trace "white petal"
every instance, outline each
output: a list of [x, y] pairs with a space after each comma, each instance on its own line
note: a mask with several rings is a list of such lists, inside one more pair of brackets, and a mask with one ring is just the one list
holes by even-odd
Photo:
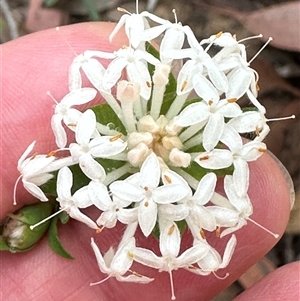
[[184, 109], [175, 120], [176, 125], [178, 125], [184, 127], [196, 124], [208, 119], [210, 115], [208, 108], [206, 104], [201, 102], [199, 102], [191, 104]]
[[91, 149], [91, 154], [95, 157], [100, 157], [104, 158], [113, 156], [118, 154], [125, 150], [127, 146], [127, 143], [120, 139], [114, 140], [114, 137], [110, 136], [106, 136], [104, 137], [99, 137], [91, 140], [90, 144], [89, 145]]
[[90, 101], [96, 97], [97, 92], [98, 91], [93, 88], [83, 88], [81, 89], [72, 91], [65, 96], [61, 101], [61, 103], [66, 105], [66, 106], [70, 107], [74, 105], [79, 105], [84, 104]]
[[251, 141], [245, 144], [244, 144], [240, 152], [240, 156], [245, 160], [249, 162], [250, 161], [254, 161], [262, 155], [264, 154], [267, 148], [265, 143], [258, 141]]
[[76, 191], [73, 196], [74, 204], [79, 208], [86, 208], [92, 205], [92, 202], [89, 196], [88, 190], [88, 186], [84, 186]]
[[[237, 103], [228, 103], [228, 101], [226, 100], [221, 100], [218, 104], [219, 109], [218, 110], [219, 113], [225, 117], [230, 118], [232, 118], [238, 116], [242, 114], [242, 111], [240, 107]], [[226, 104], [221, 106], [222, 101], [226, 101]]]
[[120, 222], [124, 224], [130, 224], [136, 221], [137, 221], [138, 217], [138, 208], [129, 208], [125, 209], [119, 209], [119, 211], [117, 213], [117, 217]]
[[222, 142], [227, 146], [229, 147], [229, 148], [232, 152], [236, 152], [240, 150], [243, 144], [241, 136], [238, 133], [235, 129], [227, 124], [225, 124], [223, 132], [221, 137], [220, 140]]
[[142, 188], [136, 185], [129, 183], [125, 181], [115, 181], [109, 187], [111, 192], [119, 198], [133, 202], [138, 202], [142, 200], [145, 196], [145, 190]]
[[140, 171], [140, 183], [143, 188], [147, 187], [151, 189], [153, 189], [157, 187], [159, 183], [160, 179], [160, 176], [161, 172], [159, 162], [157, 156], [153, 153], [151, 153], [146, 159], [142, 165]]
[[93, 86], [99, 90], [102, 88], [103, 74], [104, 76], [105, 69], [103, 66], [98, 60], [92, 58], [90, 59], [82, 65], [82, 68], [84, 72], [89, 80], [93, 85]]
[[144, 265], [148, 267], [153, 267], [151, 268], [159, 269], [163, 267], [164, 263], [162, 258], [160, 257], [159, 257], [151, 251], [147, 249], [137, 247], [134, 251], [134, 259], [135, 261]]
[[229, 74], [229, 89], [227, 93], [226, 92], [226, 97], [230, 99], [231, 98], [236, 98], [238, 99], [244, 95], [249, 88], [252, 77], [252, 72], [247, 68], [248, 69], [240, 68], [236, 68], [233, 72]]
[[148, 237], [151, 233], [155, 225], [157, 218], [157, 204], [153, 201], [150, 199], [144, 199], [140, 204], [138, 208], [138, 217], [139, 225], [145, 237]]
[[96, 207], [103, 211], [105, 211], [109, 209], [112, 204], [112, 201], [108, 193], [107, 187], [102, 183], [98, 181], [91, 181], [88, 186], [89, 195], [91, 200]]
[[233, 162], [234, 166], [233, 179], [233, 181], [237, 194], [241, 197], [245, 196], [248, 190], [249, 184], [249, 171], [248, 164], [244, 159], [240, 158], [235, 158]]
[[223, 257], [223, 260], [219, 268], [223, 268], [227, 267], [232, 257], [235, 247], [237, 243], [237, 240], [235, 235], [232, 235], [232, 236], [228, 242], [225, 249]]
[[231, 151], [220, 149], [214, 149], [213, 151], [205, 153], [203, 153], [196, 157], [194, 161], [200, 165], [201, 166], [208, 169], [220, 169], [228, 167], [232, 164], [233, 160]]
[[167, 221], [169, 220], [163, 220], [165, 221], [159, 223], [160, 229], [160, 234], [159, 245], [162, 256], [170, 256], [177, 257], [178, 254], [180, 249], [180, 243], [181, 241], [180, 232], [175, 222]]
[[24, 188], [31, 194], [35, 197], [44, 202], [48, 201], [48, 199], [44, 193], [37, 185], [23, 179]]
[[72, 91], [79, 89], [82, 87], [82, 81], [80, 72], [81, 62], [79, 61], [75, 62], [75, 60], [78, 58], [75, 58], [69, 69], [69, 90]]
[[169, 184], [171, 185], [167, 185], [161, 186], [155, 189], [152, 194], [153, 199], [156, 203], [161, 204], [168, 204], [177, 202], [181, 200], [185, 197], [187, 196], [190, 191], [184, 184], [184, 186], [176, 184]]
[[217, 178], [215, 174], [211, 172], [207, 174], [203, 177], [199, 183], [197, 188], [192, 199], [199, 205], [205, 205], [211, 198], [214, 192], [216, 184]]
[[220, 139], [223, 132], [224, 126], [225, 125], [223, 116], [217, 112], [215, 113], [210, 115], [210, 116], [206, 125], [204, 129], [203, 136], [203, 147], [204, 147], [206, 151], [211, 151], [216, 146]]
[[76, 140], [78, 144], [82, 144], [84, 145], [88, 144], [94, 131], [96, 127], [96, 118], [95, 114], [92, 110], [88, 109], [81, 116], [78, 121], [75, 134], [76, 134]]
[[69, 215], [74, 219], [75, 219], [85, 224], [91, 228], [94, 229], [98, 229], [98, 227], [94, 221], [87, 216], [82, 213], [81, 213], [79, 209], [73, 206], [68, 210], [67, 210]]
[[239, 219], [239, 212], [227, 208], [216, 206], [208, 206], [206, 208], [210, 214], [214, 216], [216, 221], [217, 225], [221, 227], [232, 227], [237, 224], [237, 223]]
[[90, 154], [86, 153], [79, 156], [79, 165], [81, 169], [86, 176], [92, 180], [97, 180], [101, 182], [105, 179], [106, 175], [106, 173], [104, 169], [101, 164], [94, 160]]
[[108, 274], [112, 271], [107, 267], [103, 257], [100, 251], [93, 238], [91, 238], [91, 245], [96, 257], [99, 269], [101, 270], [101, 272]]
[[71, 188], [73, 184], [73, 176], [71, 171], [68, 167], [64, 167], [60, 169], [57, 176], [57, 194], [59, 199], [67, 200], [68, 199], [71, 197]]
[[159, 207], [159, 212], [168, 219], [171, 220], [175, 221], [179, 221], [184, 219], [188, 216], [189, 212], [189, 208], [184, 204], [176, 204], [178, 205], [170, 204], [165, 204], [160, 206]]
[[221, 263], [221, 258], [217, 251], [213, 248], [211, 248], [207, 254], [201, 259], [197, 262], [197, 263], [202, 270], [205, 271], [214, 271], [218, 270]]
[[62, 120], [62, 116], [59, 114], [54, 114], [51, 119], [51, 127], [55, 136], [56, 141], [56, 145], [60, 148], [64, 148], [66, 146], [67, 142], [67, 137], [64, 129], [61, 122]]
[[205, 57], [203, 64], [206, 68], [210, 79], [211, 81], [217, 89], [223, 92], [226, 92], [228, 89], [228, 82], [227, 78], [223, 72], [222, 73], [214, 62], [210, 59], [209, 55], [206, 54]]
[[128, 63], [127, 60], [121, 57], [117, 57], [112, 61], [111, 62], [107, 68], [103, 77], [104, 81], [104, 87], [108, 89], [112, 88], [116, 83], [121, 76], [122, 72], [122, 70], [126, 67]]
[[33, 149], [35, 145], [36, 141], [33, 141], [26, 149], [20, 158], [19, 158], [17, 166], [18, 166], [18, 170], [22, 169], [21, 168], [21, 165], [22, 163], [27, 157], [31, 152]]
[[145, 276], [138, 275], [132, 275], [124, 276], [116, 275], [116, 279], [119, 281], [124, 282], [130, 282], [141, 283], [145, 283], [145, 284], [150, 282], [154, 280], [154, 278], [150, 278]]
[[207, 103], [212, 100], [215, 105], [219, 100], [219, 93], [210, 81], [202, 75], [198, 74], [196, 74], [193, 78], [193, 84], [195, 91], [199, 97], [200, 97]]

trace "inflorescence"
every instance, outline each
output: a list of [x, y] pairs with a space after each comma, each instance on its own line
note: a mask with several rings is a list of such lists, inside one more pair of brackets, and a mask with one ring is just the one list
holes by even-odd
[[[254, 161], [266, 152], [267, 148], [263, 141], [269, 131], [265, 108], [258, 100], [258, 73], [248, 65], [245, 45], [228, 32], [217, 34], [198, 42], [191, 28], [178, 22], [173, 23], [145, 11], [132, 14], [120, 9], [124, 14], [111, 34], [111, 40], [124, 24], [129, 43], [112, 53], [95, 50], [88, 50], [74, 58], [69, 70], [69, 93], [56, 104], [51, 124], [58, 149], [45, 155], [28, 156], [34, 148], [35, 142], [30, 145], [19, 160], [18, 167], [24, 187], [34, 196], [44, 202], [48, 201], [47, 191], [43, 191], [44, 184], [54, 179], [56, 183], [56, 197], [60, 210], [98, 232], [106, 228], [113, 229], [119, 221], [127, 227], [116, 250], [111, 247], [103, 257], [92, 237], [91, 244], [102, 272], [109, 276], [94, 285], [114, 276], [119, 281], [146, 283], [155, 280], [130, 270], [131, 265], [135, 262], [170, 274], [171, 288], [171, 298], [175, 299], [172, 271], [181, 268], [199, 275], [208, 275], [226, 267], [230, 261], [237, 242], [234, 232], [247, 224], [253, 211], [251, 201], [247, 193], [249, 186], [249, 171], [248, 162]], [[159, 241], [160, 254], [136, 244], [135, 235], [138, 227], [145, 237], [155, 234]], [[220, 238], [231, 235], [225, 248], [223, 258], [206, 239], [206, 232], [216, 232]], [[78, 175], [71, 170], [73, 165], [78, 165], [88, 183], [71, 194], [71, 189]], [[185, 226], [193, 236], [193, 244], [180, 254], [181, 236]], [[106, 102], [81, 112], [73, 107], [88, 103], [94, 99], [99, 92]], [[96, 222], [79, 210], [91, 206], [100, 212]], [[217, 177], [224, 177], [225, 197], [216, 192]], [[247, 97], [253, 108], [245, 110], [240, 107], [239, 100]], [[158, 53], [151, 44], [151, 40], [162, 36]], [[172, 65], [184, 62], [176, 77], [172, 73]], [[75, 133], [75, 142], [68, 143], [66, 130]], [[82, 86], [82, 76], [86, 76], [94, 88]], [[256, 136], [252, 141], [245, 140], [241, 135], [252, 133]], [[209, 55], [211, 47], [220, 49], [215, 55]], [[109, 62], [107, 69], [99, 62], [105, 60]], [[151, 27], [148, 22], [149, 18], [157, 26]], [[69, 156], [57, 156], [62, 151]], [[279, 236], [260, 226], [275, 237]], [[110, 116], [109, 123], [105, 114]], [[185, 40], [188, 46], [183, 48]]]

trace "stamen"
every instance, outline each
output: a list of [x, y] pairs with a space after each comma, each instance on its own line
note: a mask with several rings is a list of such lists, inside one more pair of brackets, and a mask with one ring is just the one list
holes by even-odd
[[215, 271], [212, 271], [212, 272], [217, 279], [222, 280], [226, 279], [229, 275], [229, 273], [226, 273], [225, 276], [221, 277], [216, 274]]
[[51, 215], [47, 217], [39, 222], [35, 224], [30, 226], [29, 228], [32, 230], [38, 226], [42, 224], [55, 216], [64, 211], [69, 207], [64, 207], [66, 208], [63, 208]]
[[[130, 259], [133, 259], [134, 258], [134, 254], [132, 252], [128, 251], [127, 254]], [[130, 272], [135, 273], [133, 272], [129, 270]]]
[[169, 270], [170, 279], [171, 293], [171, 300], [176, 300], [176, 298], [174, 292], [174, 288], [173, 279], [172, 272], [173, 271]]
[[210, 106], [213, 104], [213, 100], [209, 100], [208, 102], [208, 106], [209, 104]]
[[132, 273], [134, 275], [140, 278], [141, 278], [144, 276], [134, 271], [129, 269], [128, 271]]
[[122, 133], [120, 133], [110, 138], [109, 141], [112, 142], [117, 140], [122, 137]]
[[259, 152], [265, 153], [267, 150], [264, 148], [259, 148], [259, 150], [258, 148]]
[[170, 179], [171, 178], [166, 175], [164, 175], [165, 180], [169, 183], [167, 184], [171, 184], [172, 182], [172, 180]]
[[203, 229], [201, 229], [200, 232], [201, 237], [204, 239], [206, 239], [206, 237], [205, 233]]
[[77, 125], [77, 123], [68, 123], [67, 126], [70, 127], [76, 127]]
[[[252, 39], [261, 38], [264, 36], [261, 34], [258, 35], [249, 37], [239, 40], [238, 43], [242, 43], [242, 42]], [[234, 34], [235, 38], [236, 38], [236, 37]]]
[[98, 234], [102, 232], [105, 227], [105, 225], [101, 226], [100, 228], [96, 229], [96, 233]]
[[221, 228], [219, 225], [216, 229], [216, 237], [220, 237], [221, 232]]
[[56, 104], [60, 104], [58, 102], [53, 96], [50, 91], [47, 91], [46, 93]]
[[178, 22], [176, 11], [174, 8], [172, 11], [174, 15], [175, 22], [173, 22], [177, 24]]
[[199, 161], [208, 160], [209, 159], [209, 155], [205, 155], [205, 156], [199, 158]]
[[147, 200], [144, 205], [146, 207], [150, 206], [149, 205], [149, 202]]
[[19, 182], [23, 175], [21, 174], [17, 179], [14, 186], [13, 193], [13, 205], [17, 205], [16, 196], [16, 194], [17, 186]]
[[173, 224], [169, 229], [167, 235], [172, 235], [172, 233], [173, 233], [175, 229], [175, 225]]
[[222, 37], [221, 36], [223, 33], [223, 31], [218, 32], [215, 36], [216, 36], [216, 38]]
[[185, 80], [182, 85], [180, 91], [182, 92], [185, 88], [187, 85], [187, 81]]
[[100, 284], [104, 282], [110, 278], [111, 278], [111, 275], [108, 275], [107, 277], [102, 280], [98, 282], [90, 283], [90, 286], [92, 286]]
[[295, 119], [297, 117], [294, 115], [290, 115], [292, 116], [283, 117], [275, 118], [267, 119], [268, 122], [273, 121], [278, 121], [291, 119]]
[[146, 81], [146, 85], [150, 88], [151, 88], [151, 83], [148, 81]]
[[46, 156], [47, 158], [53, 156], [55, 156], [57, 152], [57, 150], [52, 150], [54, 151], [50, 151]]
[[250, 65], [254, 60], [266, 47], [273, 39], [272, 36], [271, 38], [270, 36], [268, 40], [256, 54], [248, 63]]
[[69, 47], [76, 57], [77, 56], [79, 55], [75, 52], [75, 51], [74, 49], [69, 42], [61, 32], [60, 29], [60, 27], [56, 27], [56, 31], [59, 32], [60, 36], [62, 37]]
[[279, 236], [279, 234], [274, 233], [268, 229], [258, 223], [250, 218], [247, 218], [247, 220], [248, 220], [257, 226], [261, 228], [273, 236], [277, 239]]
[[237, 102], [237, 98], [231, 98], [226, 101], [229, 103], [233, 103]]

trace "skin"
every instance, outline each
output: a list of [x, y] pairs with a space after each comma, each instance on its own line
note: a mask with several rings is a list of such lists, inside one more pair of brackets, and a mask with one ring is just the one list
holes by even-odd
[[[50, 119], [53, 112], [53, 101], [45, 93], [49, 90], [58, 101], [68, 92], [68, 68], [75, 55], [87, 50], [112, 51], [127, 43], [123, 33], [118, 34], [111, 44], [107, 39], [115, 24], [109, 23], [87, 23], [63, 27], [59, 33], [52, 29], [25, 36], [1, 46], [2, 77], [1, 118], [2, 149], [1, 176], [1, 220], [9, 212], [14, 211], [23, 205], [32, 202], [31, 196], [19, 185], [17, 192], [17, 206], [12, 205], [13, 185], [19, 174], [16, 168], [18, 159], [32, 141], [37, 140], [35, 151], [45, 154], [56, 148], [50, 125]], [[114, 279], [110, 279], [102, 284], [90, 287], [90, 282], [96, 282], [106, 277], [99, 270], [90, 243], [90, 238], [94, 237], [97, 244], [103, 252], [111, 245], [116, 246], [124, 227], [120, 226], [112, 230], [104, 229], [100, 235], [79, 222], [71, 221], [67, 227], [60, 228], [60, 235], [66, 249], [71, 252], [76, 260], [70, 261], [57, 256], [49, 248], [44, 240], [28, 253], [13, 254], [6, 252], [1, 253], [0, 262], [1, 269], [2, 295], [7, 300], [40, 300], [59, 301], [84, 300], [119, 301], [142, 300], [146, 301], [157, 300], [170, 300], [169, 273], [160, 273], [136, 264], [131, 268], [137, 272], [156, 279], [148, 285], [118, 282]], [[213, 275], [202, 277], [180, 270], [173, 272], [175, 291], [178, 301], [197, 301], [209, 300], [227, 287], [271, 249], [279, 240], [250, 222], [236, 233], [238, 243], [232, 261], [226, 269], [216, 272], [220, 278], [229, 272], [229, 277], [221, 281]], [[290, 209], [290, 197], [291, 189], [281, 169], [270, 155], [264, 154], [259, 160], [250, 164], [251, 176], [249, 193], [255, 210], [252, 218], [274, 232], [282, 235], [288, 220]], [[299, 286], [299, 263], [293, 263], [277, 270], [239, 296], [236, 300], [296, 300]], [[147, 240], [138, 234], [137, 243], [157, 251], [157, 242], [151, 238]], [[222, 253], [229, 236], [219, 240], [213, 233], [209, 238], [212, 243]], [[182, 246], [186, 246], [192, 242], [189, 233], [184, 233]], [[92, 217], [97, 218], [100, 212], [87, 211]]]

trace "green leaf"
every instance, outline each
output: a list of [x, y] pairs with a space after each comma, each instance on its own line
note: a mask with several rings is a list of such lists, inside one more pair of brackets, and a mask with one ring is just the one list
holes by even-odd
[[10, 248], [7, 243], [5, 239], [1, 236], [0, 237], [0, 251], [10, 251]]
[[48, 232], [48, 241], [49, 245], [54, 252], [63, 257], [67, 259], [74, 259], [73, 256], [68, 253], [64, 248], [58, 236], [57, 223], [60, 217], [56, 216], [52, 219]]

